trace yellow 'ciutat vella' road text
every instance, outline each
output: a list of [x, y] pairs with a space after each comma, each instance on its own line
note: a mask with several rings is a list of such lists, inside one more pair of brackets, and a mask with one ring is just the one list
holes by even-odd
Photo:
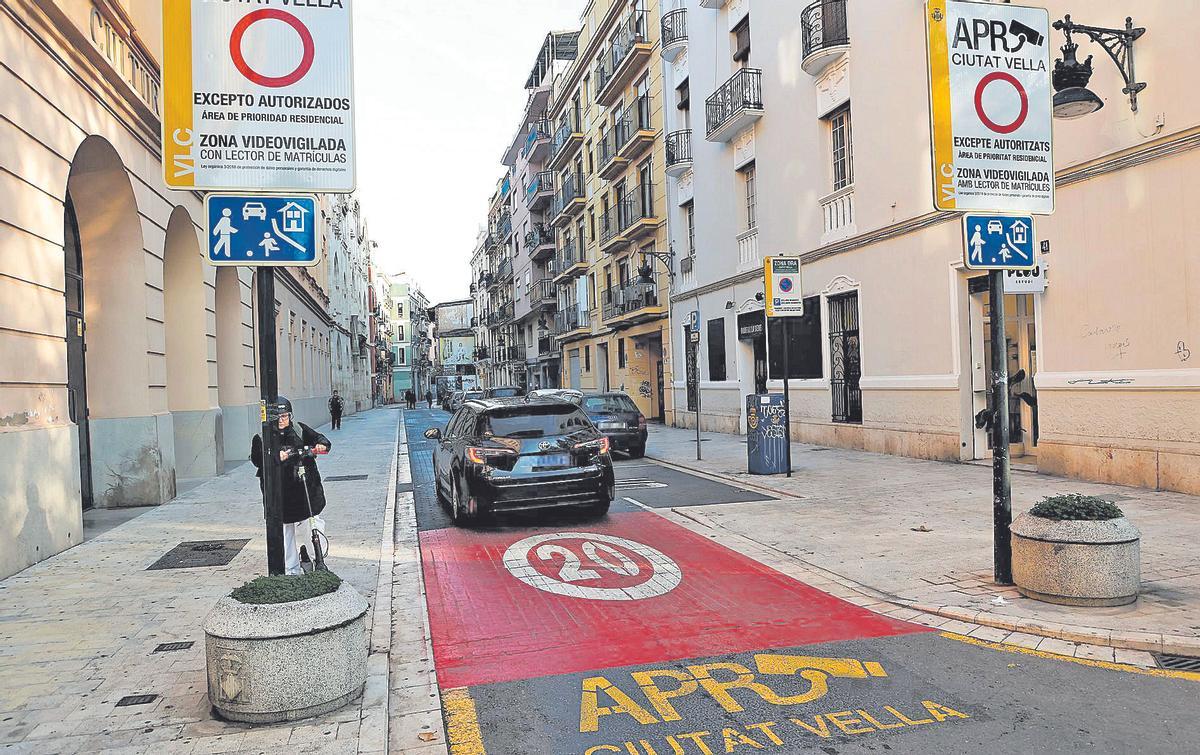
[[683, 732], [646, 739], [629, 740], [620, 743], [595, 745], [585, 750], [583, 755], [602, 755], [606, 753], [623, 753], [627, 755], [716, 755], [720, 753], [751, 752], [803, 744], [804, 739], [827, 739], [834, 736], [859, 735], [929, 725], [938, 725], [949, 721], [971, 718], [968, 714], [925, 699], [920, 711], [904, 711], [900, 706], [886, 705], [876, 710], [863, 709], [829, 712], [803, 718], [792, 717], [777, 721], [768, 721], [718, 729]]
[[[678, 700], [702, 692], [730, 713], [744, 712], [744, 708], [731, 691], [741, 690], [773, 705], [792, 706], [812, 703], [828, 695], [830, 678], [862, 680], [887, 676], [880, 663], [844, 658], [759, 654], [754, 656], [757, 675], [744, 665], [736, 662], [721, 662], [691, 665], [685, 667], [637, 671], [630, 673], [632, 684], [620, 686], [604, 676], [589, 676], [581, 681], [580, 733], [598, 732], [601, 719], [616, 721], [631, 719], [644, 726], [679, 721], [681, 717], [676, 707]], [[807, 689], [799, 693], [781, 695], [760, 677], [788, 677], [790, 687], [799, 679], [807, 683]]]

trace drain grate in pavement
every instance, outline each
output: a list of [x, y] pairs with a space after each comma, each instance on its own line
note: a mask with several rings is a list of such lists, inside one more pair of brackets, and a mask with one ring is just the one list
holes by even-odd
[[616, 488], [623, 490], [643, 489], [664, 488], [669, 486], [665, 483], [660, 482], [647, 478], [629, 478], [616, 481]]
[[153, 652], [157, 653], [164, 652], [171, 652], [189, 649], [194, 646], [194, 641], [187, 641], [185, 642], [181, 642], [163, 643], [158, 645]]
[[1200, 672], [1200, 657], [1196, 657], [1172, 654], [1158, 653], [1152, 653], [1155, 660], [1159, 667], [1166, 669], [1185, 671], [1193, 671]]
[[413, 483], [409, 482], [410, 483], [398, 483], [396, 487], [397, 493], [404, 493], [413, 492], [414, 488]]
[[359, 481], [368, 479], [369, 475], [364, 474], [360, 475], [339, 475], [322, 478], [326, 482], [355, 481]]
[[1134, 497], [1117, 493], [1113, 493], [1111, 494], [1104, 494], [1096, 497], [1100, 499], [1113, 503], [1124, 501], [1136, 500]]
[[248, 539], [184, 542], [173, 548], [146, 569], [148, 570], [159, 570], [221, 566], [228, 565], [251, 540]]
[[132, 695], [123, 697], [116, 703], [116, 707], [124, 707], [144, 705], [152, 702], [159, 698], [157, 694], [144, 694], [140, 695]]

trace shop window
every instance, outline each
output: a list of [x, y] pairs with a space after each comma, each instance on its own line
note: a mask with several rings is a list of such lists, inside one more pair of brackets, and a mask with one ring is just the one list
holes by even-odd
[[823, 377], [822, 352], [821, 304], [819, 296], [804, 299], [804, 315], [800, 317], [770, 318], [768, 322], [769, 356], [769, 375], [771, 379], [782, 379], [784, 375], [784, 337], [788, 338], [789, 379], [813, 379]]
[[709, 381], [720, 382], [727, 379], [726, 369], [725, 324], [724, 317], [707, 321], [708, 362]]

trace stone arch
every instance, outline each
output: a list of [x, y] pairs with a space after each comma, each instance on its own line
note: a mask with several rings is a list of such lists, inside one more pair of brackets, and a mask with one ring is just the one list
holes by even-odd
[[176, 474], [179, 479], [213, 475], [223, 472], [223, 442], [219, 411], [213, 407], [210, 391], [209, 346], [204, 268], [195, 225], [188, 210], [176, 206], [168, 221], [163, 254], [163, 283], [167, 405], [172, 418]]
[[66, 191], [69, 208], [73, 210], [76, 235], [81, 252], [87, 349], [88, 409], [92, 420], [147, 416], [151, 415], [146, 333], [144, 242], [138, 209], [132, 185], [123, 162], [113, 146], [102, 137], [90, 136], [81, 143], [72, 161]]

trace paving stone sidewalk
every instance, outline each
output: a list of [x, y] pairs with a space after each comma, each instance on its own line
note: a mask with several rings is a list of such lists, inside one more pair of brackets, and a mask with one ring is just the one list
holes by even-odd
[[[319, 461], [329, 502], [325, 515], [331, 540], [330, 568], [352, 584], [373, 605], [367, 616], [372, 633], [371, 675], [364, 697], [341, 711], [288, 725], [253, 727], [214, 720], [206, 693], [203, 622], [212, 605], [233, 588], [266, 571], [261, 496], [250, 463], [202, 483], [173, 500], [0, 583], [0, 750], [5, 752], [258, 753], [288, 752], [356, 753], [386, 751], [390, 616], [374, 609], [390, 607], [392, 537], [382, 538], [395, 504], [389, 505], [400, 411], [380, 409], [346, 418], [340, 431], [321, 428], [333, 441], [333, 453]], [[147, 567], [181, 542], [246, 539], [250, 541], [227, 566], [147, 571]], [[117, 708], [118, 699], [132, 695], [156, 695], [149, 704]], [[193, 647], [173, 652], [154, 652], [159, 643], [194, 642]], [[365, 474], [365, 479], [338, 481], [329, 478]]]
[[[1152, 664], [1145, 651], [1200, 655], [1200, 553], [1194, 545], [1200, 528], [1200, 498], [1181, 494], [1088, 483], [1029, 472], [1013, 471], [1013, 512], [1026, 510], [1046, 495], [1074, 492], [1105, 496], [1117, 503], [1142, 532], [1142, 594], [1135, 605], [1109, 608], [1079, 608], [1050, 605], [1021, 597], [1014, 588], [995, 584], [992, 575], [991, 469], [976, 465], [938, 462], [793, 443], [794, 477], [747, 475], [745, 436], [703, 432], [702, 461], [696, 461], [695, 430], [652, 426], [647, 455], [652, 458], [748, 486], [780, 498], [764, 502], [679, 509], [686, 516], [758, 543], [777, 556], [785, 556], [864, 589], [866, 593], [907, 610], [993, 629], [991, 639], [1014, 632], [1022, 643], [1044, 637], [1044, 650], [1068, 653], [1077, 642], [1099, 647], [1102, 659]], [[962, 631], [964, 627], [934, 623], [947, 631]]]

